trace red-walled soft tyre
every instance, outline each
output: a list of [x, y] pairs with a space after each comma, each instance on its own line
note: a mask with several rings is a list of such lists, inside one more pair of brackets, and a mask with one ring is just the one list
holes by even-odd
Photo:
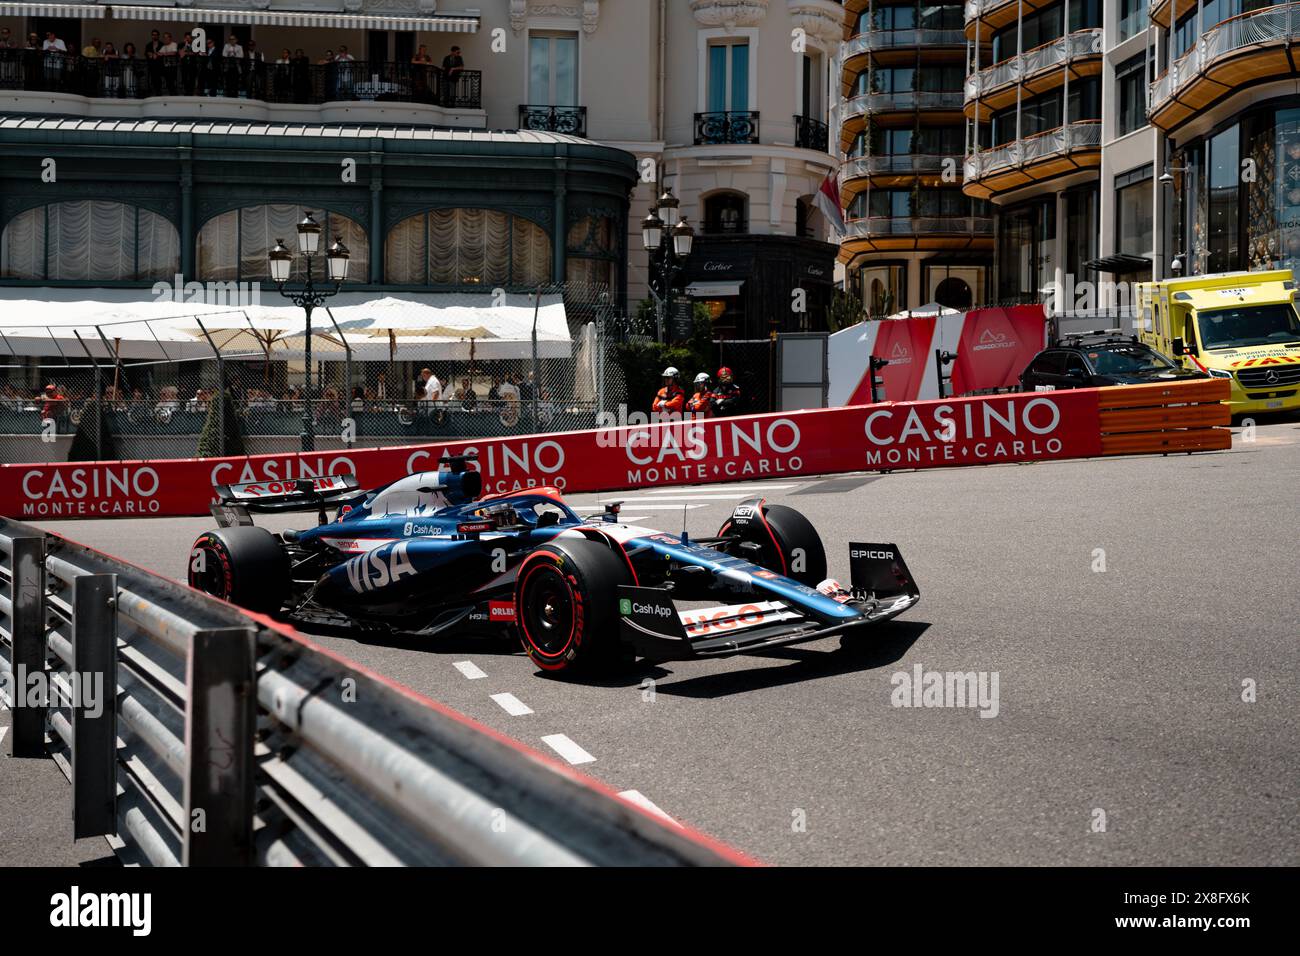
[[289, 596], [291, 583], [289, 560], [279, 540], [266, 529], [250, 526], [237, 526], [209, 531], [200, 535], [192, 546], [188, 576], [190, 586], [252, 611], [269, 614], [277, 613]]
[[602, 542], [574, 539], [549, 542], [529, 554], [520, 565], [515, 591], [516, 623], [523, 648], [538, 667], [549, 672], [594, 672], [612, 667], [628, 657], [618, 637], [617, 586], [633, 582], [622, 558]]

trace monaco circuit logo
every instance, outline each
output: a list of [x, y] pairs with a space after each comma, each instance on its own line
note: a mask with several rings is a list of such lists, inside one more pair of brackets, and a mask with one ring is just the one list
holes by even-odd
[[1009, 348], [1016, 348], [1018, 343], [1013, 339], [1009, 339], [1005, 333], [997, 332], [991, 329], [983, 329], [978, 342], [973, 348], [974, 351], [979, 351]]

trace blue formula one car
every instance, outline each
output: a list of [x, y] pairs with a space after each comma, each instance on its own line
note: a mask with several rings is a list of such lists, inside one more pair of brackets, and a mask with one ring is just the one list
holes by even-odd
[[[825, 551], [817, 533], [802, 513], [755, 497], [738, 505], [715, 537], [702, 539], [623, 524], [616, 505], [585, 519], [569, 508], [558, 491], [548, 486], [482, 498], [480, 474], [468, 467], [473, 456], [444, 457], [441, 470], [409, 475], [373, 491], [359, 491], [354, 476], [219, 485], [212, 510], [220, 528], [200, 534], [191, 551], [190, 585], [246, 608], [308, 625], [345, 625], [369, 630], [434, 635], [456, 630], [513, 631], [538, 667], [553, 672], [599, 669], [638, 655], [660, 661], [727, 655], [843, 634], [895, 617], [916, 603], [920, 593], [894, 544], [850, 544], [851, 586], [828, 579]], [[252, 512], [318, 511], [318, 526], [277, 534], [252, 524]]]

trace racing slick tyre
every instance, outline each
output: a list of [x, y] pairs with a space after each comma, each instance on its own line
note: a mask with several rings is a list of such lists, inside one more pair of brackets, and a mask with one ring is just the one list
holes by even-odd
[[815, 587], [827, 577], [827, 564], [824, 547], [815, 528], [800, 511], [781, 505], [763, 505], [761, 522], [752, 522], [745, 528], [734, 527], [729, 519], [719, 531], [719, 537], [732, 537], [758, 545], [756, 556], [746, 556], [754, 563], [798, 581], [810, 587]]
[[204, 532], [194, 543], [190, 556], [189, 585], [251, 611], [269, 614], [278, 612], [290, 593], [290, 564], [282, 545], [272, 533], [263, 528], [251, 526], [235, 526]]
[[612, 669], [632, 656], [620, 643], [617, 586], [633, 583], [627, 563], [613, 550], [601, 542], [574, 539], [550, 542], [531, 552], [520, 565], [515, 590], [516, 624], [523, 647], [537, 667], [553, 673], [593, 672]]

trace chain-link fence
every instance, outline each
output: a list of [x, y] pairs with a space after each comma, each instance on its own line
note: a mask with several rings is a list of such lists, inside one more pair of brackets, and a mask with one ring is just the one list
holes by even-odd
[[602, 410], [616, 417], [628, 398], [615, 344], [626, 337], [628, 326], [605, 287], [565, 282], [528, 291], [449, 294], [432, 307], [412, 297], [389, 296], [357, 304], [331, 300], [313, 312], [310, 337], [299, 312], [294, 320], [283, 318], [283, 304], [177, 318], [102, 325], [82, 336], [57, 335], [57, 356], [23, 354], [34, 338], [18, 339], [11, 328], [0, 332], [0, 404], [0, 461], [24, 461], [207, 456], [375, 446], [594, 428]]

